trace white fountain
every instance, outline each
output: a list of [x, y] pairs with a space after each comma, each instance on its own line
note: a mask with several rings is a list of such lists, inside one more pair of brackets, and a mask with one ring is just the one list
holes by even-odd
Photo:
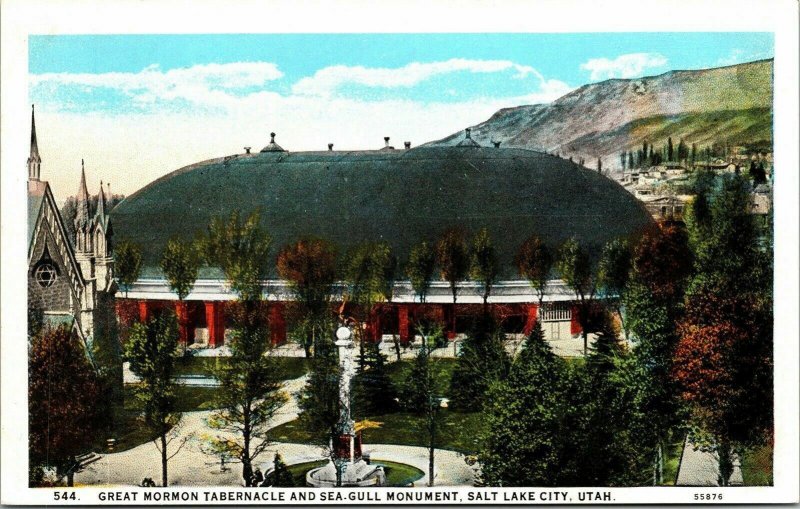
[[338, 437], [330, 443], [331, 459], [326, 465], [310, 470], [306, 475], [307, 486], [322, 487], [341, 487], [384, 486], [386, 480], [383, 467], [370, 464], [362, 458], [361, 444], [361, 432], [355, 430], [355, 424], [351, 417], [351, 381], [355, 373], [355, 363], [353, 358], [354, 346], [352, 339], [352, 332], [347, 326], [342, 326], [336, 332], [340, 371], [339, 386], [339, 399], [340, 417], [337, 425]]

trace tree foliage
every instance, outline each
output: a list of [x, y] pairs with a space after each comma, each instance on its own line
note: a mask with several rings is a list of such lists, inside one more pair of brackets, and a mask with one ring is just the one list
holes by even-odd
[[[304, 425], [311, 432], [314, 442], [320, 445], [327, 446], [330, 440], [337, 435], [336, 427], [339, 417], [339, 382], [340, 372], [337, 352], [333, 341], [330, 337], [324, 336], [318, 340], [316, 352], [312, 361], [308, 380], [299, 395], [299, 405], [303, 412]], [[330, 331], [334, 330], [334, 324], [330, 324]]]
[[483, 228], [474, 236], [470, 252], [470, 265], [469, 274], [472, 279], [482, 284], [483, 288], [483, 299], [484, 305], [486, 305], [493, 285], [496, 281], [498, 277], [498, 264], [496, 251], [492, 243], [491, 238], [487, 229]]
[[268, 254], [271, 243], [270, 236], [260, 227], [260, 214], [256, 210], [243, 220], [239, 211], [235, 210], [227, 217], [214, 217], [208, 225], [206, 235], [200, 240], [207, 264], [221, 268], [232, 291], [244, 301], [254, 301], [261, 299], [262, 289], [262, 280], [268, 275]]
[[444, 232], [437, 243], [436, 248], [436, 257], [437, 263], [440, 269], [441, 278], [449, 283], [453, 297], [454, 304], [457, 298], [457, 283], [465, 279], [467, 275], [469, 267], [469, 257], [463, 231], [456, 229], [449, 229]]
[[197, 278], [200, 264], [199, 256], [194, 246], [190, 243], [181, 240], [173, 239], [168, 242], [166, 246], [160, 262], [161, 268], [171, 289], [181, 301], [185, 299], [191, 291]]
[[406, 271], [414, 291], [420, 297], [420, 302], [424, 302], [435, 272], [436, 254], [426, 241], [424, 241], [411, 248]]
[[167, 435], [178, 422], [181, 414], [177, 410], [176, 384], [173, 379], [177, 355], [178, 335], [177, 322], [173, 314], [165, 313], [150, 320], [146, 323], [136, 323], [132, 326], [126, 347], [125, 358], [130, 362], [130, 369], [140, 380], [135, 389], [135, 395], [143, 407], [145, 424], [158, 435], [156, 445], [161, 455], [162, 471], [162, 486], [168, 486], [168, 450], [169, 441]]
[[73, 474], [77, 465], [76, 456], [87, 451], [96, 431], [97, 406], [100, 390], [98, 379], [79, 340], [68, 325], [55, 328], [43, 328], [31, 341], [28, 364], [29, 381], [28, 386], [29, 415], [28, 420], [30, 464], [32, 469], [37, 465], [55, 467], [58, 474], [67, 477], [67, 485], [72, 486]]
[[526, 278], [537, 293], [540, 307], [542, 303], [554, 261], [553, 256], [549, 249], [541, 240], [538, 236], [534, 235], [527, 239], [521, 246], [516, 258], [516, 263], [519, 270], [519, 274]]
[[142, 254], [139, 246], [127, 240], [123, 240], [116, 247], [114, 255], [114, 273], [122, 289], [127, 293], [131, 286], [139, 277], [142, 265]]
[[280, 453], [276, 453], [273, 462], [273, 470], [270, 476], [271, 486], [276, 487], [293, 487], [295, 486], [293, 477], [287, 466], [283, 460]]
[[372, 342], [366, 342], [359, 360], [357, 373], [353, 380], [353, 404], [356, 414], [362, 417], [379, 415], [392, 412], [397, 409], [397, 393], [386, 368], [386, 356], [380, 352], [378, 343]]
[[317, 338], [326, 332], [324, 328], [336, 277], [336, 247], [326, 240], [314, 238], [303, 238], [293, 244], [285, 246], [280, 252], [277, 258], [277, 270], [280, 277], [288, 282], [300, 309], [294, 327], [309, 358]]

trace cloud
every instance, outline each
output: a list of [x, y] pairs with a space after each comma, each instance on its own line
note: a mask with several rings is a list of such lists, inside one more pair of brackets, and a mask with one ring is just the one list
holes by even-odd
[[764, 50], [760, 51], [745, 50], [738, 48], [736, 49], [732, 49], [728, 55], [720, 58], [715, 62], [714, 66], [726, 66], [768, 58], [772, 58], [772, 52]]
[[221, 64], [211, 63], [164, 71], [157, 65], [151, 65], [136, 73], [120, 72], [98, 73], [52, 73], [34, 74], [30, 76], [31, 86], [47, 86], [54, 87], [75, 86], [90, 89], [108, 89], [121, 92], [140, 103], [150, 103], [159, 100], [183, 99], [193, 103], [215, 103], [225, 100], [225, 96], [235, 92], [254, 87], [262, 87], [271, 81], [280, 79], [283, 75], [275, 63], [261, 62], [238, 62]]
[[667, 58], [660, 54], [656, 53], [633, 53], [618, 56], [612, 60], [607, 58], [597, 58], [588, 60], [580, 65], [580, 69], [590, 71], [590, 80], [594, 81], [613, 78], [629, 78], [641, 76], [645, 69], [661, 67], [667, 64]]
[[409, 88], [436, 76], [458, 72], [485, 73], [514, 72], [512, 78], [521, 79], [532, 74], [544, 82], [542, 75], [532, 67], [518, 64], [507, 60], [477, 60], [454, 58], [445, 61], [426, 63], [413, 62], [399, 68], [372, 68], [361, 66], [350, 66], [338, 65], [323, 68], [315, 72], [313, 76], [300, 79], [292, 88], [292, 92], [296, 94], [328, 97], [344, 85], [353, 84], [369, 87], [386, 88]]

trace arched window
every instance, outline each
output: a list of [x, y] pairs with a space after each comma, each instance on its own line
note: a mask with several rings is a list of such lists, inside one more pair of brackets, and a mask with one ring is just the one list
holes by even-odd
[[58, 267], [52, 259], [47, 248], [45, 247], [43, 254], [32, 270], [32, 274], [38, 285], [44, 288], [51, 287], [55, 282], [60, 274]]

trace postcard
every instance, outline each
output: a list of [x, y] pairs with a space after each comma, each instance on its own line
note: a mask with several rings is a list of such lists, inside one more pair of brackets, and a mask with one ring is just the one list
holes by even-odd
[[376, 6], [363, 2], [269, 3], [4, 2], [3, 7], [2, 228], [2, 503], [35, 505], [776, 503], [798, 502], [798, 255], [797, 2], [581, 2], [416, 2]]

